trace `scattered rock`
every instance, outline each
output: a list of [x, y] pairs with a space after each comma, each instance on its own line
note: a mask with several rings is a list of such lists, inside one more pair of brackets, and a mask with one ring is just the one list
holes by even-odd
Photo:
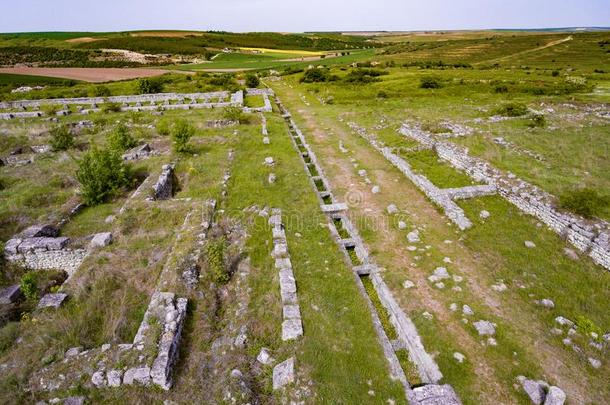
[[122, 381], [123, 371], [121, 370], [112, 370], [108, 372], [107, 377], [107, 382], [108, 386], [112, 387], [116, 387], [120, 386]]
[[463, 363], [464, 359], [465, 361], [465, 357], [462, 353], [456, 352], [453, 353], [453, 358], [460, 363]]
[[597, 369], [601, 367], [601, 361], [597, 359], [589, 357], [588, 360], [590, 364], [593, 368]]
[[274, 165], [275, 162], [273, 158], [271, 157], [266, 157], [264, 160], [264, 164], [268, 166], [270, 166]]
[[81, 353], [82, 349], [82, 347], [75, 347], [68, 349], [65, 353], [65, 358], [74, 357]]
[[389, 204], [386, 209], [388, 214], [393, 214], [398, 213], [398, 209], [396, 205], [394, 204]]
[[566, 247], [566, 248], [563, 249], [565, 255], [572, 260], [579, 260], [579, 257], [577, 253], [572, 249]]
[[463, 305], [462, 309], [462, 313], [465, 315], [470, 316], [474, 315], [474, 311], [467, 305]]
[[544, 405], [563, 405], [566, 399], [566, 395], [563, 390], [555, 386], [551, 386], [548, 390], [545, 400]]
[[524, 244], [527, 248], [535, 248], [536, 246], [534, 242], [530, 241], [525, 241]]
[[403, 230], [407, 228], [407, 224], [403, 221], [399, 221], [398, 224], [398, 228], [401, 230]]
[[524, 390], [534, 404], [541, 405], [543, 402], [546, 394], [545, 393], [543, 385], [538, 382], [528, 379], [524, 379], [521, 384]]
[[415, 283], [409, 280], [405, 280], [402, 285], [403, 285], [403, 288], [408, 289], [415, 287]]
[[434, 319], [433, 318], [433, 315], [426, 311], [422, 313], [422, 315], [425, 319], [430, 320]]
[[267, 365], [272, 364], [274, 360], [271, 356], [270, 351], [266, 348], [262, 348], [257, 357], [257, 361], [262, 364]]
[[270, 144], [270, 138], [268, 137], [263, 137], [263, 144], [267, 145]]
[[97, 371], [92, 374], [91, 382], [97, 387], [101, 387], [105, 385], [106, 385], [106, 380], [104, 371]]
[[5, 305], [13, 303], [19, 300], [22, 296], [21, 292], [21, 288], [19, 284], [17, 284], [1, 289], [0, 292], [0, 303]]
[[570, 327], [574, 325], [574, 322], [562, 316], [559, 316], [555, 318], [555, 322], [562, 326], [566, 326]]
[[488, 321], [484, 320], [480, 320], [478, 321], [473, 323], [474, 326], [480, 336], [484, 336], [486, 335], [491, 336], [495, 334], [495, 328], [494, 324]]
[[536, 303], [541, 306], [551, 309], [554, 308], [554, 303], [552, 300], [548, 299], [543, 299], [541, 300], [537, 300]]
[[481, 212], [480, 210], [479, 217], [482, 219], [486, 219], [490, 217], [490, 213], [488, 211], [484, 210], [482, 210]]
[[275, 183], [276, 181], [276, 175], [274, 173], [270, 173], [268, 177], [268, 183], [271, 184]]
[[419, 232], [418, 230], [414, 230], [414, 231], [408, 233], [407, 236], [407, 240], [411, 243], [416, 243], [420, 242]]
[[491, 287], [494, 291], [501, 292], [507, 290], [508, 287], [503, 283], [505, 282], [501, 281], [496, 284], [492, 285]]
[[103, 247], [107, 246], [112, 243], [113, 238], [112, 233], [108, 232], [105, 232], [101, 233], [95, 234], [90, 243], [91, 248], [99, 247]]
[[380, 187], [376, 185], [372, 187], [371, 192], [374, 194], [378, 194], [380, 191]]

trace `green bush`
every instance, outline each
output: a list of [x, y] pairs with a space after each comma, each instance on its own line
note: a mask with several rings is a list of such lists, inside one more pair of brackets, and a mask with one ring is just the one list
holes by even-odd
[[36, 276], [34, 272], [28, 272], [21, 278], [20, 282], [20, 286], [22, 294], [29, 300], [34, 300], [38, 298], [38, 289]]
[[120, 112], [121, 110], [121, 105], [120, 103], [112, 102], [107, 102], [107, 103], [102, 104], [101, 111], [105, 113]]
[[214, 281], [220, 283], [224, 283], [228, 282], [230, 278], [230, 274], [225, 265], [225, 259], [226, 241], [223, 236], [222, 238], [213, 239], [208, 242], [206, 251], [208, 264], [210, 269], [210, 273]]
[[386, 75], [389, 73], [384, 71], [375, 69], [363, 69], [359, 68], [351, 71], [345, 76], [344, 81], [350, 83], [368, 83], [380, 81], [379, 76]]
[[319, 68], [310, 69], [306, 70], [303, 76], [300, 80], [300, 82], [304, 83], [325, 82], [330, 81], [335, 79], [329, 74], [328, 69]]
[[610, 204], [609, 198], [601, 195], [595, 190], [590, 188], [581, 188], [583, 189], [573, 190], [563, 194], [559, 197], [560, 207], [586, 218], [591, 218], [599, 213], [604, 208]]
[[128, 128], [121, 122], [115, 129], [108, 134], [107, 139], [108, 144], [109, 148], [113, 150], [118, 152], [122, 152], [127, 150], [136, 146], [136, 142], [129, 132]]
[[85, 204], [90, 206], [102, 203], [115, 194], [120, 189], [131, 184], [132, 178], [129, 166], [125, 165], [117, 152], [109, 149], [101, 149], [93, 148], [83, 156], [83, 157], [78, 163], [78, 168], [76, 173], [76, 177], [81, 186], [81, 191]]
[[425, 89], [437, 89], [442, 87], [441, 84], [440, 80], [438, 78], [430, 77], [425, 77], [420, 79], [420, 88]]
[[558, 77], [560, 73], [558, 70], [554, 70], [553, 72], [552, 70], [552, 77]]
[[188, 143], [190, 139], [194, 134], [195, 130], [186, 120], [179, 120], [174, 123], [171, 133], [172, 138], [173, 142], [174, 150], [179, 153], [184, 153], [188, 152], [189, 148]]
[[377, 98], [384, 99], [388, 98], [388, 94], [384, 91], [379, 91], [377, 95]]
[[52, 116], [56, 115], [59, 110], [60, 112], [60, 105], [58, 104], [47, 104], [41, 106], [41, 110], [47, 115]]
[[69, 149], [73, 147], [75, 143], [74, 138], [67, 126], [63, 125], [60, 125], [55, 127], [50, 130], [51, 138], [50, 143], [54, 151], [60, 151]]
[[111, 91], [110, 90], [107, 86], [102, 85], [98, 85], [93, 88], [92, 95], [94, 97], [107, 97], [111, 95]]
[[542, 114], [533, 114], [528, 125], [531, 128], [542, 128], [546, 126], [546, 119], [544, 115]]
[[162, 83], [160, 79], [154, 78], [141, 78], [136, 82], [137, 90], [138, 94], [151, 94], [158, 93], [162, 92]]
[[496, 109], [495, 113], [502, 116], [511, 117], [519, 117], [527, 114], [528, 110], [527, 106], [523, 104], [519, 103], [508, 103], [497, 109]]
[[256, 88], [260, 85], [260, 81], [257, 75], [255, 74], [249, 74], [247, 75], [246, 76], [245, 83], [248, 88]]
[[248, 121], [248, 117], [244, 114], [242, 109], [240, 107], [232, 106], [228, 106], [230, 107], [225, 107], [223, 111], [223, 117], [224, 119], [241, 123], [247, 123]]
[[169, 120], [165, 119], [162, 119], [158, 121], [156, 125], [156, 129], [159, 135], [161, 135], [166, 136], [170, 134], [171, 128]]

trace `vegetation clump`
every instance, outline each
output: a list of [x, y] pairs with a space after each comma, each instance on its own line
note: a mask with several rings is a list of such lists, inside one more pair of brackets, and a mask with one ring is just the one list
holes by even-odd
[[35, 272], [28, 272], [20, 279], [20, 285], [21, 291], [25, 298], [29, 300], [34, 300], [38, 298], [38, 287]]
[[323, 68], [314, 68], [306, 70], [303, 76], [300, 80], [300, 82], [305, 83], [327, 82], [336, 80], [336, 76], [331, 75], [327, 69]]
[[223, 114], [223, 118], [230, 121], [238, 122], [244, 124], [249, 121], [248, 117], [244, 114], [242, 108], [234, 106], [224, 107]]
[[586, 218], [591, 218], [599, 213], [610, 204], [609, 198], [601, 195], [597, 190], [590, 188], [581, 188], [583, 189], [574, 190], [567, 192], [559, 197], [560, 207]]
[[163, 89], [162, 83], [159, 79], [151, 78], [142, 78], [137, 81], [136, 87], [139, 94], [151, 94], [158, 93], [162, 92], [162, 87]]
[[113, 150], [118, 152], [122, 152], [127, 150], [136, 146], [136, 142], [134, 138], [130, 134], [128, 129], [124, 123], [120, 123], [113, 131], [108, 134], [107, 140], [109, 148]]
[[132, 176], [129, 166], [125, 165], [117, 152], [110, 149], [99, 149], [95, 147], [87, 152], [78, 163], [78, 168], [76, 173], [76, 177], [81, 186], [81, 193], [86, 205], [92, 206], [104, 202], [118, 192], [122, 188], [130, 185], [132, 181]]
[[528, 113], [528, 109], [526, 105], [521, 103], [508, 103], [498, 108], [495, 112], [498, 115], [509, 117], [518, 117], [526, 115]]
[[260, 81], [257, 75], [255, 74], [249, 74], [247, 75], [246, 76], [245, 83], [248, 88], [256, 88], [260, 85]]
[[425, 89], [437, 89], [442, 87], [441, 82], [438, 78], [432, 77], [425, 77], [420, 79], [420, 88]]
[[546, 119], [544, 115], [542, 114], [533, 114], [528, 125], [531, 128], [544, 128], [546, 125]]
[[173, 144], [174, 150], [178, 153], [185, 153], [189, 151], [189, 147], [188, 143], [192, 136], [194, 135], [195, 131], [194, 127], [189, 124], [186, 120], [179, 120], [174, 123], [171, 133]]
[[74, 138], [67, 126], [63, 125], [59, 125], [50, 130], [51, 138], [50, 144], [54, 151], [62, 151], [67, 150], [73, 147], [75, 143]]
[[120, 112], [121, 110], [121, 105], [120, 103], [112, 102], [107, 102], [107, 103], [102, 104], [101, 111], [105, 113]]
[[388, 72], [376, 69], [356, 69], [351, 71], [345, 76], [344, 81], [350, 83], [367, 83], [376, 82], [380, 81], [379, 75], [380, 76], [389, 74]]
[[223, 284], [230, 280], [230, 273], [225, 265], [226, 240], [223, 236], [218, 238], [213, 239], [208, 242], [206, 250], [207, 252], [207, 259], [212, 278], [215, 282]]

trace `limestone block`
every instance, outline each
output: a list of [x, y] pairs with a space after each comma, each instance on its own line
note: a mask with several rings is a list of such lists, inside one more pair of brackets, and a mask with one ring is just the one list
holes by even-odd
[[275, 366], [273, 370], [273, 389], [276, 390], [282, 388], [290, 383], [294, 382], [295, 377], [294, 364], [294, 358], [292, 357], [285, 361]]

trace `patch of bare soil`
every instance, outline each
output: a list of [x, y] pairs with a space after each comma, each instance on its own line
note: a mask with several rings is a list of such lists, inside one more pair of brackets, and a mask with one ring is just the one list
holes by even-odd
[[81, 37], [77, 38], [74, 38], [66, 40], [65, 42], [70, 43], [89, 43], [94, 42], [105, 39], [106, 38], [100, 37], [95, 38], [91, 37]]
[[49, 68], [27, 67], [15, 67], [11, 68], [0, 68], [0, 73], [13, 74], [42, 76], [78, 80], [96, 83], [133, 79], [137, 78], [158, 76], [169, 72], [168, 70], [158, 69], [120, 68]]

